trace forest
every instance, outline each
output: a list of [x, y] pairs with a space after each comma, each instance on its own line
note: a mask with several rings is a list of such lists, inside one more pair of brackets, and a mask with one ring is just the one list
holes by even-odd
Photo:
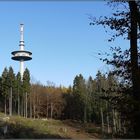
[[[90, 21], [90, 26], [94, 28], [96, 26], [103, 26], [108, 34], [108, 32], [112, 31], [111, 37], [108, 40], [108, 42], [112, 42], [119, 38], [129, 41], [130, 45], [128, 49], [123, 50], [121, 45], [120, 47], [114, 46], [110, 48], [111, 53], [105, 52], [104, 54], [98, 53], [100, 60], [107, 64], [112, 68], [109, 72], [103, 73], [99, 70], [94, 78], [90, 74], [88, 79], [85, 79], [83, 75], [79, 73], [73, 80], [73, 84], [68, 87], [60, 86], [56, 86], [51, 82], [49, 82], [45, 85], [44, 85], [37, 81], [31, 82], [30, 72], [26, 67], [24, 73], [22, 81], [20, 73], [15, 73], [12, 67], [6, 68], [4, 69], [0, 78], [0, 111], [10, 116], [16, 115], [21, 116], [25, 118], [42, 119], [68, 120], [72, 120], [80, 123], [81, 124], [92, 123], [97, 125], [101, 127], [101, 132], [102, 136], [107, 135], [111, 138], [140, 138], [140, 66], [139, 60], [140, 58], [139, 48], [140, 30], [140, 1], [123, 1], [111, 1], [106, 3], [113, 9], [113, 14], [110, 16], [101, 16], [98, 18], [91, 16], [89, 17]], [[122, 7], [124, 8], [122, 11]]]
[[[123, 118], [127, 115], [122, 113], [118, 110], [122, 107], [121, 101], [122, 95], [120, 92], [123, 86], [121, 83], [113, 73], [103, 74], [99, 71], [97, 73], [95, 78], [90, 76], [87, 80], [81, 75], [83, 74], [76, 75], [73, 81], [73, 85], [68, 88], [61, 86], [57, 87], [51, 82], [47, 82], [47, 86], [43, 85], [39, 82], [30, 83], [30, 73], [28, 69], [25, 70], [23, 77], [23, 81], [21, 81], [20, 73], [15, 74], [12, 67], [9, 67], [9, 69], [5, 68], [0, 78], [0, 89], [1, 93], [0, 104], [0, 111], [10, 116], [15, 115], [22, 116], [26, 118], [32, 118], [43, 119], [41, 118], [64, 120], [75, 120], [82, 123], [93, 123], [101, 126], [102, 130], [102, 134], [111, 134], [115, 136], [121, 136], [127, 134], [129, 122]], [[123, 110], [128, 109], [127, 106], [124, 106]], [[117, 103], [120, 99], [119, 104]]]

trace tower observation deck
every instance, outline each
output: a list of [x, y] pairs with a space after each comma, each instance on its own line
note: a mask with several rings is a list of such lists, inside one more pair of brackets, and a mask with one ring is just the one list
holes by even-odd
[[20, 45], [20, 50], [18, 51], [14, 51], [10, 54], [14, 55], [12, 57], [12, 59], [20, 62], [20, 67], [21, 81], [23, 79], [24, 67], [24, 61], [28, 61], [32, 59], [32, 55], [31, 57], [32, 53], [28, 51], [25, 51], [24, 49], [24, 45], [25, 47], [24, 42], [24, 24], [20, 24], [20, 42], [19, 47]]

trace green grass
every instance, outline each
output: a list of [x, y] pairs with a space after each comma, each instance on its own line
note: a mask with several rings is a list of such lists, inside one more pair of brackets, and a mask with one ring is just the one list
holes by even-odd
[[[44, 121], [36, 119], [24, 119], [26, 118], [16, 116], [12, 116], [7, 122], [5, 122], [1, 119], [0, 120], [0, 138], [67, 138], [64, 136], [62, 137], [55, 132], [55, 129], [53, 130], [49, 128], [51, 122], [53, 124], [57, 124], [58, 123], [54, 121], [48, 122], [50, 121]], [[8, 131], [6, 135], [3, 134], [3, 126], [4, 126], [7, 125], [8, 127]], [[0, 114], [0, 118], [2, 118], [5, 116], [1, 113]]]
[[[97, 128], [95, 125], [91, 124], [81, 124], [81, 123], [69, 120], [63, 121], [59, 120], [47, 119], [49, 120], [33, 119], [27, 119], [22, 117], [16, 116], [11, 116], [9, 120], [5, 121], [2, 119], [6, 116], [2, 113], [0, 113], [0, 138], [4, 139], [13, 138], [18, 138], [39, 139], [43, 138], [48, 139], [46, 138], [53, 139], [66, 139], [70, 138], [75, 139], [88, 139], [92, 137], [93, 138], [101, 138], [99, 137], [100, 133], [100, 128]], [[4, 126], [7, 126], [8, 130], [6, 134], [4, 136], [3, 129]]]

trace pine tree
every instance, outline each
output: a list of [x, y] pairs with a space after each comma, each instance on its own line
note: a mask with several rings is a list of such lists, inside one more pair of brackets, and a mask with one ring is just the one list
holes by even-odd
[[16, 76], [16, 87], [17, 99], [17, 103], [18, 105], [17, 112], [19, 116], [21, 112], [21, 102], [20, 102], [22, 98], [22, 84], [20, 72], [18, 72]]
[[3, 111], [4, 111], [3, 104], [4, 106], [4, 97], [2, 91], [2, 86], [3, 88], [2, 81], [2, 77], [0, 75], [0, 110]]
[[103, 77], [100, 71], [98, 71], [96, 75], [97, 92], [98, 96], [99, 107], [101, 118], [102, 130], [102, 134], [104, 134], [104, 114], [103, 109], [104, 105], [103, 104], [103, 100], [101, 100], [101, 97], [103, 93], [102, 94], [103, 86], [102, 79]]
[[28, 113], [28, 95], [30, 92], [30, 73], [28, 69], [26, 68], [23, 75], [23, 92], [24, 96], [23, 94], [24, 98], [23, 97], [24, 101], [24, 117], [26, 117], [27, 119]]
[[81, 74], [78, 75], [80, 76], [76, 76], [73, 83], [73, 94], [75, 102], [75, 113], [74, 111], [76, 119], [82, 120], [82, 121], [86, 122], [87, 120], [86, 116], [87, 117], [86, 101], [87, 99], [86, 91], [85, 80]]
[[92, 111], [94, 107], [94, 97], [93, 96], [95, 92], [93, 91], [95, 91], [94, 82], [94, 81], [91, 76], [90, 76], [88, 80], [87, 79], [86, 87], [87, 99], [86, 103], [87, 109], [87, 119], [90, 123], [92, 120]]
[[7, 99], [9, 94], [8, 90], [9, 92], [8, 82], [9, 84], [8, 79], [8, 69], [5, 67], [2, 74], [2, 94], [4, 97], [4, 111], [6, 116], [7, 112]]
[[15, 75], [12, 67], [9, 67], [8, 76], [8, 86], [10, 91], [9, 92], [9, 113], [10, 117], [12, 115], [13, 107], [12, 109], [13, 103], [13, 92], [15, 88]]

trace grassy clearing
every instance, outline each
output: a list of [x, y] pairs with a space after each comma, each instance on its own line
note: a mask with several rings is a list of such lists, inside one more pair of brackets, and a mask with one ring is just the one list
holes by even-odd
[[[3, 120], [4, 116], [4, 114], [0, 113], [0, 138], [28, 138], [37, 139], [41, 138], [58, 139], [66, 139], [70, 138], [75, 139], [83, 139], [96, 138], [100, 138], [100, 129], [99, 129], [92, 125], [86, 124], [80, 124], [80, 123], [68, 120], [66, 121], [55, 120], [49, 119], [50, 120], [32, 119], [26, 119], [22, 117], [15, 116], [9, 117], [9, 120]], [[4, 131], [5, 126], [7, 127], [7, 131], [4, 135]]]

